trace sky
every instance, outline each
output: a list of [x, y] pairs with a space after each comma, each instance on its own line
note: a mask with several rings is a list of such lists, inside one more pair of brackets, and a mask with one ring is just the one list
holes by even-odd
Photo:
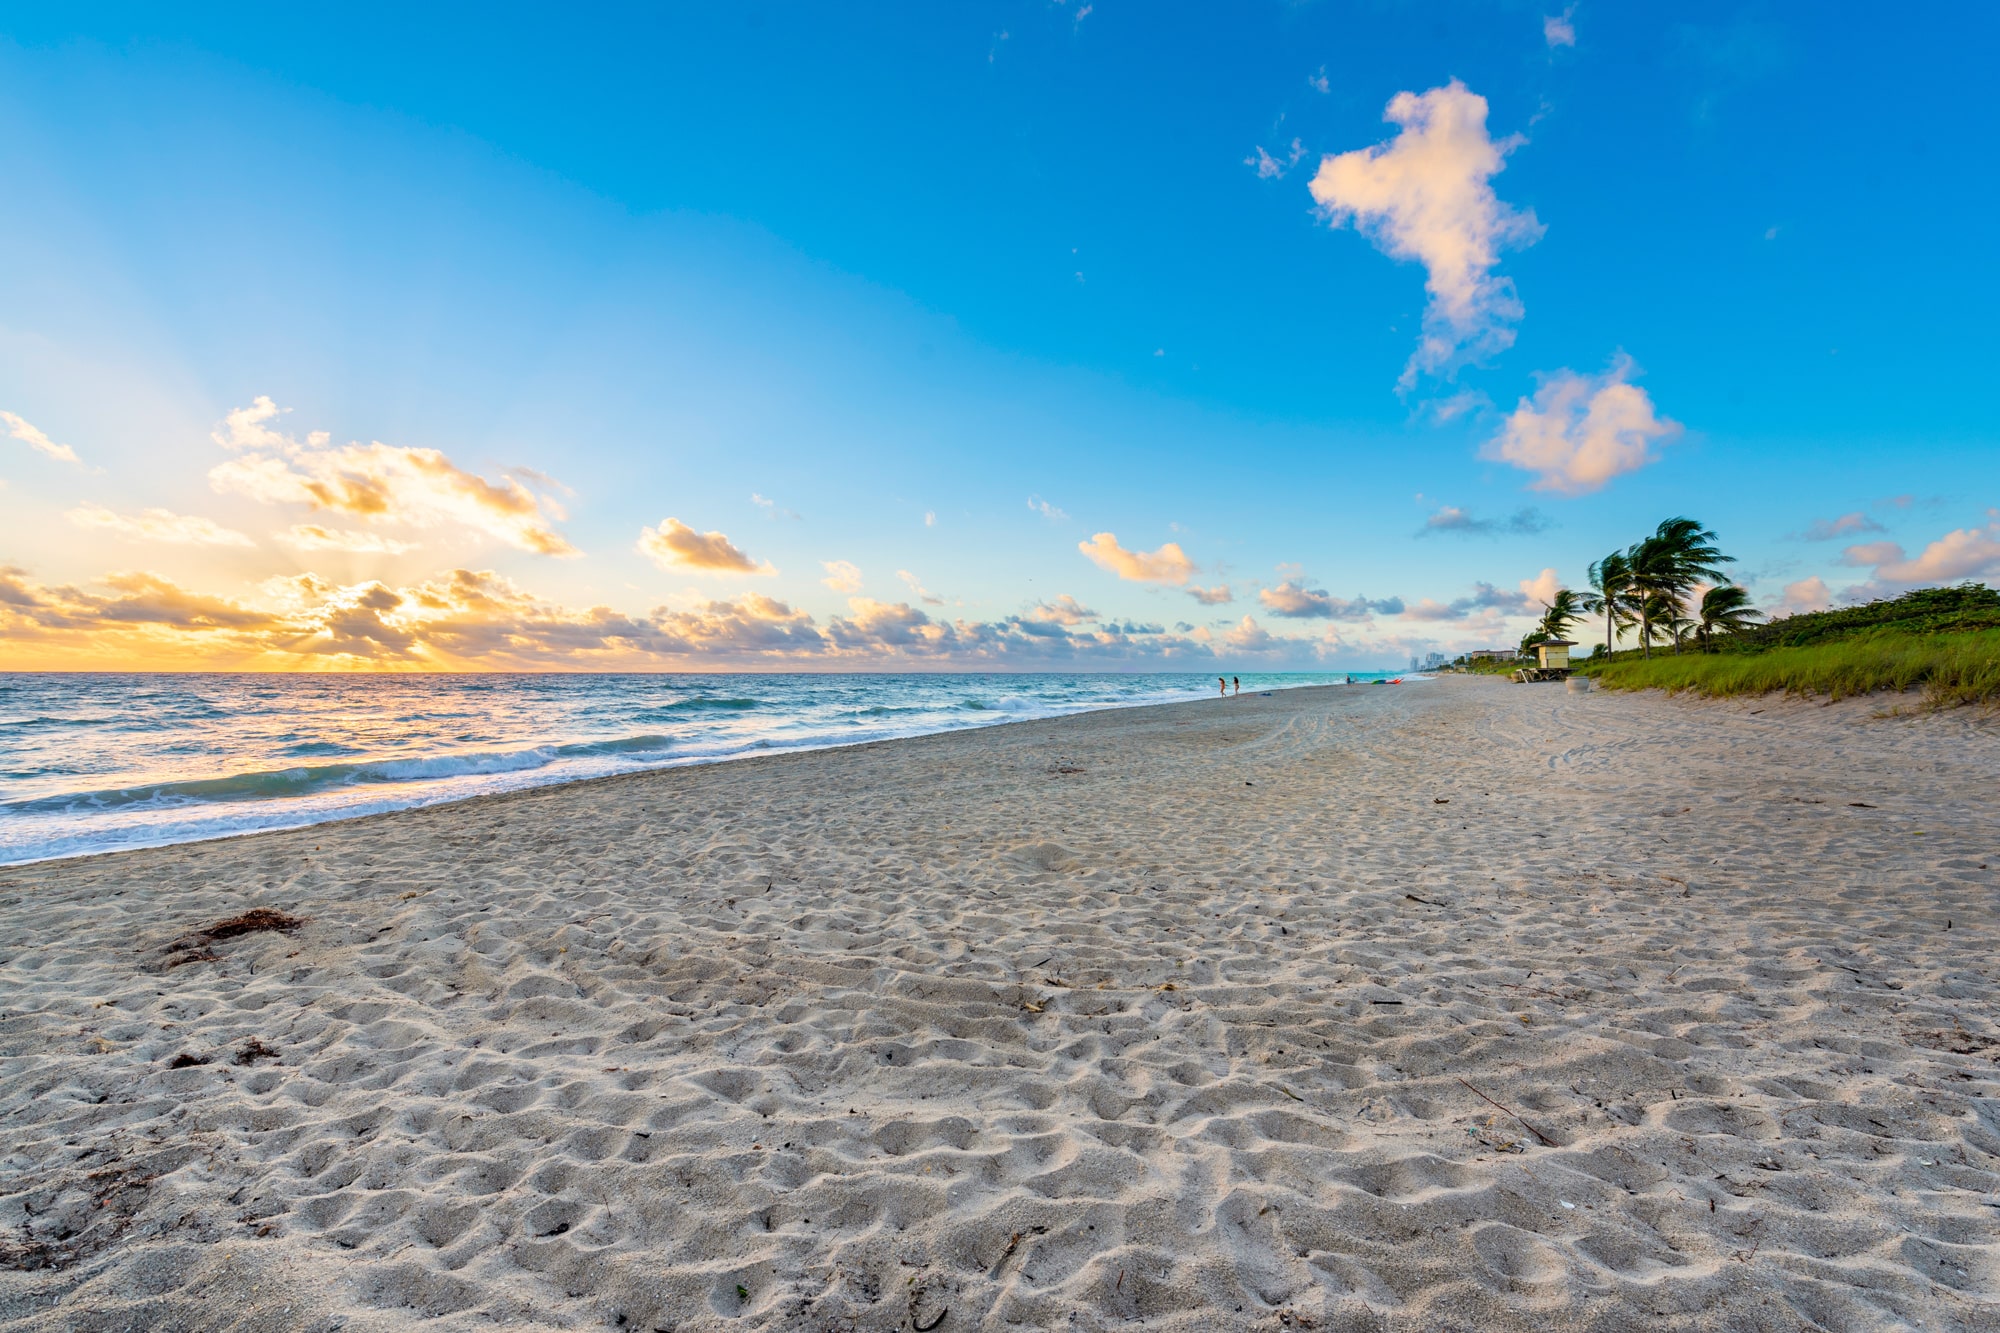
[[0, 669], [1358, 670], [1517, 641], [1551, 594], [1674, 514], [1709, 524], [1760, 606], [1778, 615], [1971, 578], [2000, 583], [2000, 413], [1990, 390], [2000, 289], [1990, 72], [2000, 10], [1963, 3], [1906, 23], [1859, 4], [1195, 3], [1026, 0], [944, 6], [304, 7], [0, 4]]

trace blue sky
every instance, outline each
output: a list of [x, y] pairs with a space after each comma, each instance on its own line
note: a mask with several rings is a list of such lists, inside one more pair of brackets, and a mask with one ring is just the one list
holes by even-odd
[[942, 7], [727, 6], [566, 16], [542, 8], [266, 10], [0, 7], [0, 566], [0, 664], [20, 666], [1364, 666], [1519, 637], [1536, 598], [1676, 512], [1713, 525], [1761, 603], [1774, 611], [1963, 577], [2000, 578], [2000, 433], [1990, 395], [1994, 112], [1981, 63], [2000, 20], [1977, 5], [1902, 24], [1860, 6], [1415, 4], [1178, 5], [1038, 2]]

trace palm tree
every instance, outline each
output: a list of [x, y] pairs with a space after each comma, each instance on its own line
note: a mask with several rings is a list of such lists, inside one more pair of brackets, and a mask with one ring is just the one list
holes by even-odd
[[1640, 642], [1644, 656], [1650, 658], [1650, 646], [1655, 636], [1655, 624], [1660, 619], [1671, 615], [1671, 597], [1677, 575], [1671, 547], [1656, 534], [1628, 548], [1623, 557], [1627, 570], [1627, 601], [1638, 622]]
[[1565, 639], [1571, 625], [1583, 619], [1583, 611], [1579, 594], [1565, 588], [1557, 591], [1545, 606], [1545, 613], [1538, 627], [1546, 639]]
[[[1672, 622], [1684, 618], [1683, 603], [1697, 582], [1721, 583], [1726, 576], [1719, 566], [1735, 561], [1714, 545], [1715, 533], [1689, 517], [1674, 517], [1661, 522], [1654, 533], [1626, 551], [1630, 585], [1639, 604], [1642, 646], [1649, 658], [1653, 622]], [[1681, 638], [1671, 635], [1678, 652]]]
[[1580, 600], [1580, 605], [1591, 612], [1603, 611], [1605, 618], [1605, 650], [1607, 657], [1613, 650], [1616, 633], [1629, 621], [1627, 600], [1630, 590], [1630, 570], [1623, 553], [1615, 551], [1589, 566], [1589, 578], [1593, 593]]
[[1712, 651], [1712, 640], [1718, 634], [1739, 634], [1750, 628], [1763, 615], [1751, 605], [1748, 591], [1738, 585], [1724, 584], [1707, 589], [1703, 596], [1699, 608], [1699, 618], [1694, 631], [1696, 639], [1704, 651]]

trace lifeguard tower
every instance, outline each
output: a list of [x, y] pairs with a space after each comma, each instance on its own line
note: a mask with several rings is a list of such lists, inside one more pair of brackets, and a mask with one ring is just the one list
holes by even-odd
[[1536, 664], [1516, 671], [1512, 679], [1520, 683], [1564, 680], [1571, 674], [1569, 650], [1577, 645], [1572, 641], [1549, 639], [1535, 644]]

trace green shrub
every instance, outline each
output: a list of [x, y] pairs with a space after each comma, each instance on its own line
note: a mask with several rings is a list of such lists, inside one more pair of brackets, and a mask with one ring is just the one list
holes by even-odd
[[1922, 690], [1927, 705], [2000, 704], [2000, 628], [1941, 633], [1899, 629], [1847, 630], [1843, 637], [1816, 636], [1803, 644], [1712, 653], [1659, 654], [1649, 660], [1625, 655], [1589, 671], [1600, 684], [1609, 689], [1659, 689], [1713, 696], [1758, 694], [1773, 692], [1838, 699], [1878, 691]]

